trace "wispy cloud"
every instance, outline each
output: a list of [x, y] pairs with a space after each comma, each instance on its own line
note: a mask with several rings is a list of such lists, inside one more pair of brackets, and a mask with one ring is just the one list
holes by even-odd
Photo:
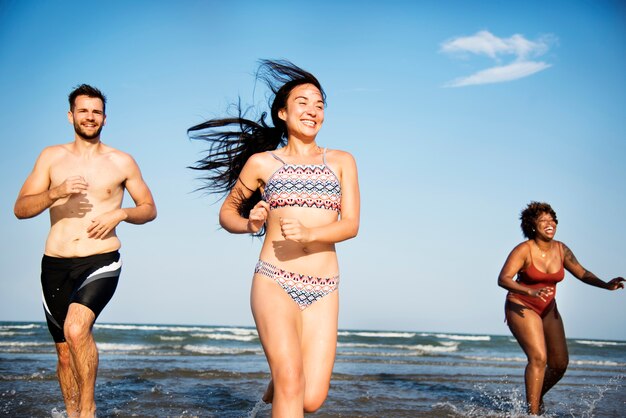
[[[441, 52], [455, 56], [469, 58], [472, 54], [486, 56], [494, 60], [496, 65], [468, 76], [461, 77], [446, 83], [443, 87], [454, 87], [505, 82], [526, 77], [549, 68], [552, 65], [542, 61], [534, 61], [533, 58], [543, 55], [549, 50], [551, 44], [557, 40], [553, 35], [544, 36], [535, 41], [528, 40], [518, 33], [508, 38], [500, 38], [487, 31], [479, 31], [475, 35], [467, 37], [458, 37], [445, 42], [441, 46]], [[511, 55], [513, 62], [502, 66], [502, 58]]]

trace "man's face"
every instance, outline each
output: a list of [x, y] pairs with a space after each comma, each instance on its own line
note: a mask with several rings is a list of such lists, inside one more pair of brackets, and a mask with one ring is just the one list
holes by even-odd
[[68, 119], [74, 126], [76, 134], [81, 138], [86, 140], [99, 139], [100, 133], [106, 122], [106, 116], [104, 113], [104, 107], [102, 99], [81, 95], [74, 100], [74, 109], [68, 112]]

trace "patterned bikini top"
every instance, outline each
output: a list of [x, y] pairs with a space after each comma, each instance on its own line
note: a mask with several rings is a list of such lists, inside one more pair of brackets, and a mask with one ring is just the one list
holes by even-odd
[[288, 164], [272, 152], [267, 151], [277, 160], [284, 164], [274, 172], [267, 181], [263, 193], [263, 198], [270, 206], [270, 210], [291, 206], [298, 207], [319, 208], [341, 212], [341, 186], [338, 178], [332, 170], [326, 165], [326, 149], [323, 151], [322, 164], [311, 164], [307, 165], [293, 164]]

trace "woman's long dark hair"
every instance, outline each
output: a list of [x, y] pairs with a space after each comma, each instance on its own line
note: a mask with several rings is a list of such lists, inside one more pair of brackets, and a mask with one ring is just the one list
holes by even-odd
[[[285, 107], [291, 90], [300, 84], [311, 84], [318, 88], [325, 103], [326, 96], [318, 80], [310, 73], [285, 60], [261, 60], [255, 77], [267, 84], [273, 94], [269, 103], [273, 127], [266, 123], [267, 112], [262, 112], [257, 122], [246, 118], [240, 102], [236, 103], [237, 115], [229, 118], [212, 119], [187, 129], [188, 136], [195, 140], [203, 140], [209, 143], [207, 155], [189, 168], [207, 172], [201, 179], [205, 184], [198, 189], [213, 193], [225, 195], [234, 187], [247, 160], [255, 153], [273, 150], [286, 143], [288, 134], [285, 122], [278, 117], [278, 112]], [[254, 192], [249, 198], [239, 197], [237, 204], [238, 212], [247, 219], [251, 209], [262, 199], [257, 185], [241, 184]], [[261, 236], [265, 233], [264, 228], [257, 235]]]

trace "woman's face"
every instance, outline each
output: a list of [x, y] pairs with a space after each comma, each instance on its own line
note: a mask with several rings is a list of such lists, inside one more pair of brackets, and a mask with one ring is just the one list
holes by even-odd
[[535, 226], [536, 232], [536, 236], [544, 239], [549, 240], [553, 239], [556, 232], [557, 223], [552, 216], [548, 213], [542, 213], [537, 217]]
[[294, 136], [303, 139], [314, 139], [322, 126], [324, 119], [324, 103], [322, 95], [318, 88], [311, 84], [301, 84], [292, 89], [287, 99], [287, 103], [283, 109], [279, 110], [278, 115], [286, 124], [289, 136]]

